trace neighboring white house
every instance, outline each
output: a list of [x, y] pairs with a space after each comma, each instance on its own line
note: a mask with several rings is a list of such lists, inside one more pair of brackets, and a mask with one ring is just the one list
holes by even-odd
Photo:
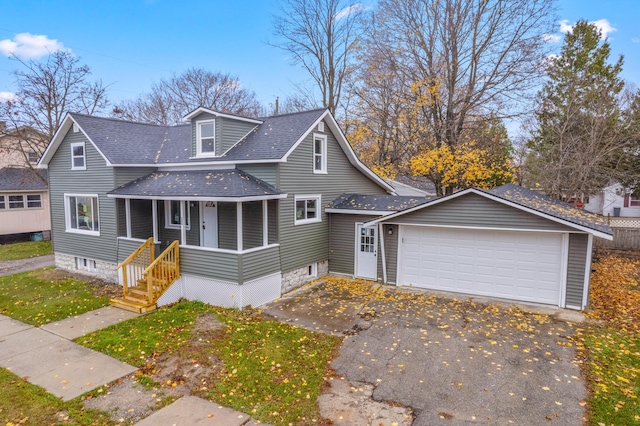
[[601, 214], [605, 216], [619, 217], [640, 217], [640, 198], [637, 198], [619, 183], [614, 183], [604, 188], [600, 193], [590, 196], [589, 202], [585, 204], [584, 209], [597, 214]]

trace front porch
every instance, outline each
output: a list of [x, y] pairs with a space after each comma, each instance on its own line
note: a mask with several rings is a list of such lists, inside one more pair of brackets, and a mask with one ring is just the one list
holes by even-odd
[[[170, 303], [182, 297], [219, 305], [240, 307], [261, 302], [261, 297], [242, 297], [245, 292], [239, 286], [249, 286], [257, 280], [271, 283], [267, 292], [271, 298], [279, 297], [279, 293], [274, 297], [275, 287], [280, 281], [280, 263], [278, 237], [278, 200], [287, 196], [269, 186], [253, 194], [241, 189], [240, 194], [231, 194], [227, 197], [216, 195], [215, 187], [204, 194], [188, 185], [177, 191], [169, 191], [169, 184], [151, 192], [141, 191], [139, 179], [113, 191], [108, 195], [116, 199], [119, 275], [124, 291], [123, 300], [145, 304], [144, 309], [155, 309], [156, 305]], [[161, 253], [155, 267], [163, 270], [152, 274], [148, 268], [156, 260], [155, 253]], [[191, 178], [210, 179], [212, 173], [194, 172]], [[166, 285], [166, 276], [173, 282]], [[233, 182], [225, 182], [237, 189]], [[229, 177], [229, 173], [222, 173], [223, 177]]]

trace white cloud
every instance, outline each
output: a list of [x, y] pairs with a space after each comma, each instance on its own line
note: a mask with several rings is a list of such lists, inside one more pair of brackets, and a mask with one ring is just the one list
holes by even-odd
[[50, 39], [45, 35], [35, 35], [28, 33], [19, 33], [12, 40], [8, 39], [0, 40], [0, 52], [6, 56], [14, 55], [20, 58], [27, 59], [32, 59], [41, 57], [60, 50], [65, 50], [64, 45], [56, 39]]
[[548, 43], [557, 43], [561, 40], [561, 36], [556, 34], [544, 34], [543, 36], [543, 40]]
[[[616, 32], [618, 30], [613, 27], [607, 19], [602, 19], [598, 20], [589, 22], [595, 25], [599, 29], [601, 33], [601, 38], [604, 39], [608, 37], [610, 33]], [[560, 26], [560, 32], [565, 34], [570, 33], [573, 29], [573, 25], [568, 24], [569, 21], [565, 19], [559, 22]]]
[[10, 92], [0, 91], [0, 103], [1, 103], [18, 100], [18, 96], [14, 93]]
[[344, 8], [336, 13], [335, 18], [335, 20], [340, 20], [354, 13], [355, 13], [367, 10], [367, 9], [364, 5], [357, 3], [350, 6]]

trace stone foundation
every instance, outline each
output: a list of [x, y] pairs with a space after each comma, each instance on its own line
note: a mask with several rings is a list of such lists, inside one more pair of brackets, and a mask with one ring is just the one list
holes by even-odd
[[96, 277], [109, 282], [115, 283], [119, 283], [117, 268], [117, 263], [106, 262], [98, 260], [95, 260], [95, 268], [93, 271], [89, 271], [77, 268], [77, 257], [75, 256], [55, 252], [55, 266], [60, 269], [89, 276]]
[[297, 269], [282, 273], [281, 290], [283, 295], [311, 281], [328, 274], [328, 260], [317, 262], [317, 274], [314, 276], [308, 276], [308, 265]]

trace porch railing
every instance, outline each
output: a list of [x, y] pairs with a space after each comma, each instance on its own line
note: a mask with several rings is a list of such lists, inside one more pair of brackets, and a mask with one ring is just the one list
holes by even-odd
[[[122, 275], [123, 291], [124, 297], [127, 297], [129, 293], [129, 288], [137, 285], [144, 275], [144, 271], [154, 262], [155, 258], [154, 249], [155, 249], [153, 236], [148, 239], [122, 262], [118, 266], [118, 268], [122, 268]], [[133, 282], [133, 286], [129, 284]]]
[[180, 274], [179, 249], [179, 241], [174, 241], [147, 267], [143, 270], [143, 279], [139, 283], [141, 286], [145, 281], [146, 285], [147, 298], [150, 303], [155, 303], [165, 290], [178, 279]]

